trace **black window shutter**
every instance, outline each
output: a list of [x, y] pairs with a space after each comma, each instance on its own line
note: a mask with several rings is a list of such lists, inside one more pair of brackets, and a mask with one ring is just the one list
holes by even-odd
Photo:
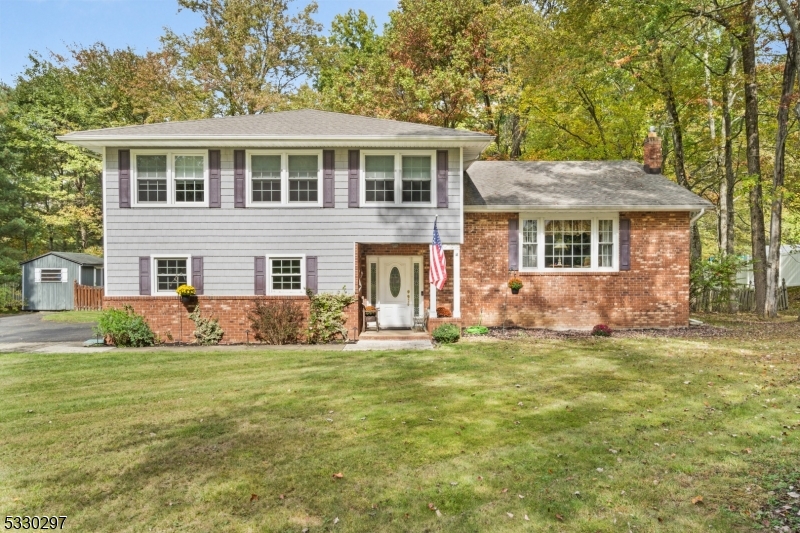
[[234, 150], [234, 208], [243, 208], [246, 206], [245, 197], [246, 192], [245, 181], [245, 150]]
[[149, 257], [139, 257], [139, 295], [151, 295], [151, 285], [150, 266], [151, 262]]
[[130, 177], [130, 150], [118, 150], [118, 188], [119, 208], [131, 208], [131, 203], [130, 198], [131, 194]]
[[360, 201], [359, 183], [360, 179], [359, 171], [360, 163], [360, 152], [357, 150], [350, 150], [348, 156], [348, 207], [353, 208], [358, 208]]
[[259, 257], [255, 257], [254, 272], [254, 289], [255, 295], [266, 295], [266, 257]]
[[221, 208], [221, 154], [220, 150], [209, 150], [208, 154], [209, 168], [209, 208]]
[[311, 290], [315, 295], [318, 290], [318, 262], [316, 256], [306, 256], [306, 288]]
[[629, 219], [619, 218], [619, 237], [620, 241], [619, 262], [619, 271], [629, 271], [631, 268], [630, 264], [631, 236], [631, 220]]
[[335, 150], [325, 150], [323, 153], [323, 208], [331, 208], [335, 207]]
[[437, 207], [442, 208], [448, 208], [448, 151], [437, 151]]
[[195, 289], [197, 295], [203, 295], [203, 287], [204, 283], [203, 272], [203, 258], [192, 256], [191, 277], [192, 285]]
[[509, 271], [515, 271], [519, 270], [519, 223], [518, 219], [508, 219], [508, 253]]

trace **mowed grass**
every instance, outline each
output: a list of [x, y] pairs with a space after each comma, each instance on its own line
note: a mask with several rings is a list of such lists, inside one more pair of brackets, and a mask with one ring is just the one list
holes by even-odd
[[42, 320], [54, 322], [77, 323], [96, 323], [99, 319], [103, 311], [96, 310], [98, 311], [65, 311], [61, 312], [47, 313], [42, 316]]
[[800, 444], [800, 328], [778, 337], [703, 339], [629, 338], [553, 340], [465, 341], [455, 346], [420, 352], [242, 351], [169, 350], [66, 355], [0, 354], [0, 505], [8, 515], [67, 515], [66, 529], [76, 531], [372, 531], [523, 531], [632, 532], [751, 531], [760, 527], [757, 512], [769, 498], [765, 475], [797, 467]]

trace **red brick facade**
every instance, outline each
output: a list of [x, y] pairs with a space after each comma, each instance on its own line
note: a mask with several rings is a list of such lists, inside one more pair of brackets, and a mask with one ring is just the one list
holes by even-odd
[[461, 308], [463, 325], [477, 324], [480, 319], [485, 326], [515, 326], [535, 328], [588, 329], [601, 322], [615, 328], [642, 328], [686, 326], [689, 316], [689, 214], [685, 212], [632, 212], [619, 215], [631, 219], [631, 271], [608, 273], [518, 273], [524, 285], [518, 295], [512, 295], [506, 284], [511, 275], [508, 269], [508, 219], [518, 218], [517, 213], [465, 213], [465, 241], [461, 248]]
[[[528, 328], [587, 329], [601, 322], [615, 328], [642, 328], [686, 326], [689, 315], [689, 214], [685, 212], [634, 212], [619, 214], [631, 220], [631, 271], [607, 273], [570, 272], [517, 273], [525, 285], [518, 295], [512, 295], [506, 284], [511, 275], [508, 269], [508, 220], [519, 216], [515, 213], [465, 213], [465, 241], [461, 247], [461, 319], [429, 319], [429, 330], [442, 323], [454, 323], [465, 326], [481, 323], [487, 326], [516, 326]], [[104, 308], [121, 307], [127, 303], [143, 316], [163, 342], [193, 342], [194, 323], [188, 319], [190, 310], [176, 297], [129, 296], [104, 298]], [[297, 301], [307, 314], [309, 302], [306, 297], [220, 296], [199, 296], [198, 301], [204, 315], [218, 318], [225, 333], [222, 343], [242, 343], [248, 340], [247, 330], [251, 328], [248, 314], [258, 300], [289, 299]], [[360, 303], [348, 306], [346, 324], [351, 340], [362, 328], [360, 298], [366, 295], [366, 259], [368, 255], [414, 255], [423, 257], [423, 299], [426, 310], [430, 304], [430, 286], [427, 282], [429, 263], [428, 244], [355, 244], [354, 277]], [[437, 291], [437, 305], [453, 308], [453, 254], [446, 251], [448, 281], [444, 291]], [[251, 332], [248, 341], [255, 341]]]
[[[180, 342], [189, 343], [193, 342], [194, 323], [187, 317], [194, 307], [183, 305], [178, 297], [129, 296], [104, 297], [104, 308], [120, 308], [124, 305], [130, 305], [138, 313], [143, 315], [150, 326], [163, 343]], [[199, 296], [197, 304], [201, 307], [201, 316], [211, 316], [218, 319], [221, 326], [225, 333], [221, 343], [225, 344], [244, 343], [248, 341], [247, 330], [251, 329], [248, 315], [258, 301], [283, 299], [296, 301], [302, 308], [305, 316], [308, 316], [309, 300], [304, 296], [280, 297], [248, 296]], [[358, 306], [350, 304], [346, 311], [347, 320], [345, 325], [351, 338], [353, 334], [353, 328], [357, 323]], [[249, 335], [249, 342], [255, 342], [252, 330]], [[303, 322], [302, 329], [307, 326]]]

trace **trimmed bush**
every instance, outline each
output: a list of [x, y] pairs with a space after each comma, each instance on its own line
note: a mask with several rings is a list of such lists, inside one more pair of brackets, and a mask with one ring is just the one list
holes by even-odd
[[111, 344], [121, 347], [138, 347], [151, 346], [156, 343], [156, 337], [142, 315], [136, 314], [130, 305], [126, 305], [121, 309], [107, 309], [103, 311], [94, 330], [99, 335], [109, 340]]
[[471, 326], [465, 329], [465, 333], [473, 335], [485, 335], [489, 333], [489, 329], [484, 326], [477, 325], [475, 326]]
[[432, 336], [435, 341], [442, 344], [453, 343], [457, 342], [460, 337], [460, 328], [453, 324], [442, 324], [433, 331]]
[[301, 308], [294, 300], [268, 300], [263, 302], [257, 302], [255, 308], [247, 315], [251, 323], [250, 327], [256, 339], [265, 343], [274, 345], [293, 344], [298, 342], [301, 329], [300, 325], [304, 318]]

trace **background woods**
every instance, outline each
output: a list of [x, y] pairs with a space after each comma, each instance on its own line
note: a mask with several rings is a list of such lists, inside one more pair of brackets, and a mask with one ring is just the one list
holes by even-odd
[[716, 203], [717, 211], [701, 218], [693, 229], [693, 258], [743, 255], [753, 257], [758, 313], [774, 315], [779, 243], [800, 243], [798, 63], [799, 17], [797, 1], [735, 0], [400, 0], [383, 29], [361, 10], [341, 13], [327, 29], [315, 22], [316, 4], [281, 0], [177, 0], [179, 8], [203, 15], [202, 25], [184, 36], [165, 29], [161, 48], [141, 55], [130, 49], [110, 50], [101, 43], [71, 49], [67, 55], [31, 55], [27, 68], [12, 85], [0, 88], [0, 281], [18, 278], [17, 261], [51, 250], [102, 252], [100, 162], [96, 155], [56, 141], [55, 136], [73, 130], [309, 107], [489, 132], [496, 138], [483, 157], [497, 159], [642, 159], [642, 141], [652, 125], [664, 141], [662, 169], [676, 182]]

